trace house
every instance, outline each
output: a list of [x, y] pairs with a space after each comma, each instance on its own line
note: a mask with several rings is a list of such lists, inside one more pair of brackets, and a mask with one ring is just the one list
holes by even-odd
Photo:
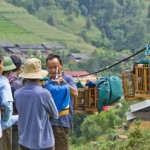
[[145, 100], [141, 102], [134, 104], [130, 106], [131, 111], [126, 113], [126, 118], [128, 126], [128, 127], [132, 129], [136, 127], [136, 126], [133, 122], [136, 118], [136, 120], [140, 120], [141, 121], [140, 126], [141, 130], [142, 129], [150, 128], [150, 116], [149, 118], [150, 114], [150, 100], [148, 99], [149, 100]]
[[61, 50], [65, 49], [65, 46], [62, 44], [57, 44], [59, 43], [55, 44], [51, 44], [43, 43], [42, 45], [45, 49], [50, 50], [58, 49]]
[[39, 52], [43, 54], [44, 55], [48, 55], [49, 54], [47, 50], [40, 44], [16, 44], [16, 47], [23, 53], [28, 56], [28, 55], [30, 52], [34, 55], [35, 55]]
[[83, 61], [84, 60], [88, 60], [90, 57], [90, 55], [85, 53], [71, 53], [67, 55], [67, 58], [68, 62], [72, 63], [77, 62]]
[[1, 48], [7, 53], [9, 54], [7, 55], [11, 55], [16, 53], [14, 52], [20, 53], [20, 52], [16, 50], [11, 50], [13, 49], [9, 50], [8, 48], [14, 48], [14, 44], [13, 44], [9, 42], [0, 42], [0, 48]]
[[89, 72], [83, 71], [68, 71], [64, 70], [63, 72], [67, 74], [73, 76], [71, 77], [75, 77], [84, 76], [90, 74]]
[[89, 80], [95, 82], [97, 80], [97, 76], [94, 74], [90, 74], [89, 72], [83, 71], [68, 71], [64, 70], [63, 72], [73, 77], [76, 82], [80, 81], [84, 86], [88, 79]]
[[30, 55], [34, 55], [38, 54], [38, 53], [43, 55], [46, 56], [49, 54], [53, 53], [54, 49], [61, 49], [59, 50], [65, 49], [64, 45], [60, 44], [15, 44], [15, 45], [11, 43], [7, 42], [0, 42], [0, 48], [1, 48], [9, 55], [17, 55], [21, 57], [26, 57], [26, 58]]
[[0, 42], [0, 47], [14, 47], [14, 44], [13, 44], [9, 42]]
[[6, 52], [7, 52], [9, 56], [14, 55], [16, 55], [20, 57], [23, 57], [23, 53], [17, 48], [13, 47], [6, 47], [4, 48]]

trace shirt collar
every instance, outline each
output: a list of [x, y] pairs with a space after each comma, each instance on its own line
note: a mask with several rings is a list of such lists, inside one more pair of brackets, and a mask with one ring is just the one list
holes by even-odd
[[38, 85], [36, 86], [40, 86], [42, 85], [32, 82], [26, 82], [25, 85], [29, 86], [33, 86]]

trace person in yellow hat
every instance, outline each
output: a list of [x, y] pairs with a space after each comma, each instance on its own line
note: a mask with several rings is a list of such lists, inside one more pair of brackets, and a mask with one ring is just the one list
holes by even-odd
[[49, 91], [43, 88], [40, 83], [40, 79], [46, 77], [48, 73], [46, 70], [42, 70], [41, 66], [41, 62], [39, 59], [33, 58], [32, 59], [28, 59], [24, 65], [23, 71], [22, 72], [19, 76], [27, 80], [24, 87], [15, 91], [14, 95], [16, 107], [18, 111], [19, 117], [18, 123], [19, 141], [19, 146], [20, 150], [54, 150], [55, 141], [54, 138], [52, 127], [49, 119], [49, 115], [51, 119], [58, 119], [58, 112], [53, 100], [53, 99]]

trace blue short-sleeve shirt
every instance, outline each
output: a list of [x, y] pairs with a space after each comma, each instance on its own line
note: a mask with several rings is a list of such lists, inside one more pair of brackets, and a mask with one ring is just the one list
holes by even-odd
[[41, 87], [39, 84], [27, 82], [23, 88], [16, 90], [14, 95], [15, 101], [19, 116], [18, 123], [19, 140], [19, 144], [30, 149], [35, 150], [40, 149], [38, 150], [49, 148], [54, 146], [54, 137], [53, 132], [50, 121], [49, 116], [50, 115], [52, 119], [57, 119], [58, 117], [58, 112], [55, 105], [52, 97], [49, 91]]
[[[69, 105], [69, 113], [71, 114], [59, 116], [60, 117], [56, 120], [51, 121], [52, 126], [60, 126], [70, 128], [71, 126], [72, 119], [73, 111], [74, 100], [73, 97], [71, 97]], [[77, 87], [73, 79], [70, 75], [65, 75], [67, 74], [62, 73], [62, 76], [69, 85], [76, 89], [77, 89]]]
[[0, 104], [2, 108], [3, 106], [4, 110], [3, 115], [1, 119], [1, 121], [2, 129], [4, 130], [10, 127], [18, 120], [18, 116], [17, 115], [13, 116], [12, 114], [13, 110], [13, 106], [12, 104], [13, 100], [11, 88], [9, 82], [9, 80], [4, 76], [0, 76]]

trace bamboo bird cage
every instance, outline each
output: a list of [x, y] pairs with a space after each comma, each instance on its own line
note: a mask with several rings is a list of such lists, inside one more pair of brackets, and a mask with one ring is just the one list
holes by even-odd
[[148, 65], [149, 64], [136, 64], [135, 67], [135, 74], [133, 73], [131, 72], [133, 71], [127, 70], [122, 73], [122, 80], [124, 92], [124, 96], [126, 100], [142, 100], [150, 98], [150, 69]]
[[98, 98], [97, 94], [97, 90], [96, 86], [92, 86], [92, 87], [79, 88], [78, 91], [78, 96], [75, 101], [75, 113], [83, 113], [92, 114], [97, 112], [98, 111], [97, 108]]

